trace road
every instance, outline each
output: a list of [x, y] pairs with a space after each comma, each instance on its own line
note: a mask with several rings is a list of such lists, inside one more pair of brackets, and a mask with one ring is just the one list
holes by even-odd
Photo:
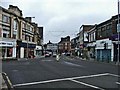
[[106, 63], [102, 63], [93, 61], [87, 61], [74, 58], [66, 57], [67, 56], [62, 56], [60, 60], [58, 62], [54, 57], [50, 57], [39, 59], [22, 60], [18, 61], [4, 61], [2, 64], [2, 68], [3, 72], [7, 73], [7, 74], [13, 85], [13, 86], [15, 89], [16, 90], [20, 88], [83, 88], [81, 89], [86, 88], [96, 90], [96, 89], [100, 90], [111, 89], [109, 88], [118, 89], [120, 87], [120, 83], [119, 78], [120, 77], [119, 72], [119, 67], [115, 65]]

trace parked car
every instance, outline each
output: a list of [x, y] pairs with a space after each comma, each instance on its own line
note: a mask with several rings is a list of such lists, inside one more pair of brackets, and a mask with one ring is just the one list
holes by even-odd
[[69, 56], [70, 56], [70, 53], [68, 52], [64, 55]]
[[48, 52], [45, 52], [45, 57], [50, 57], [52, 55]]
[[62, 55], [65, 55], [65, 53], [62, 53]]
[[54, 53], [52, 55], [53, 57], [57, 57], [55, 56], [58, 54]]

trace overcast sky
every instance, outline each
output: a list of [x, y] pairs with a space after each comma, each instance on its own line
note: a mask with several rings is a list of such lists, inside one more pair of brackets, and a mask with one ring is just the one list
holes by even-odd
[[21, 10], [22, 10], [24, 18], [25, 17], [32, 16], [36, 17], [32, 20], [39, 24], [39, 26], [43, 26], [44, 28], [44, 43], [46, 43], [50, 40], [51, 42], [56, 43], [60, 41], [61, 37], [66, 37], [64, 36], [70, 35], [71, 37], [72, 38], [76, 36], [76, 35], [79, 31], [79, 27], [84, 24], [98, 24], [108, 19], [117, 14], [117, 1], [119, 0], [0, 0], [0, 5], [3, 7], [7, 9], [11, 3], [11, 5], [19, 6], [17, 7]]

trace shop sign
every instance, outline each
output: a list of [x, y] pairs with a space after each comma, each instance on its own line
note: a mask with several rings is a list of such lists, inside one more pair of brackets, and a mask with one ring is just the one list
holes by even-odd
[[0, 46], [12, 46], [13, 48], [14, 44], [13, 42], [9, 42], [1, 41], [0, 44]]

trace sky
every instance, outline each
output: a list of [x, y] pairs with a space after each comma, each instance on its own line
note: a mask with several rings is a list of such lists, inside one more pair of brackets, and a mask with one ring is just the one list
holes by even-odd
[[0, 0], [0, 6], [1, 6], [7, 9], [9, 6], [10, 5], [18, 6], [19, 9], [22, 10], [23, 16], [26, 17], [36, 17], [34, 18], [33, 18], [33, 22], [39, 23], [38, 24], [38, 26], [43, 26], [44, 28], [44, 43], [46, 43], [50, 40], [53, 43], [58, 43], [61, 39], [61, 37], [65, 37], [69, 35], [71, 38], [71, 39], [75, 37], [79, 31], [80, 26], [85, 25], [91, 25], [98, 24], [104, 21], [109, 19], [113, 16], [117, 14], [117, 4], [118, 0]]

